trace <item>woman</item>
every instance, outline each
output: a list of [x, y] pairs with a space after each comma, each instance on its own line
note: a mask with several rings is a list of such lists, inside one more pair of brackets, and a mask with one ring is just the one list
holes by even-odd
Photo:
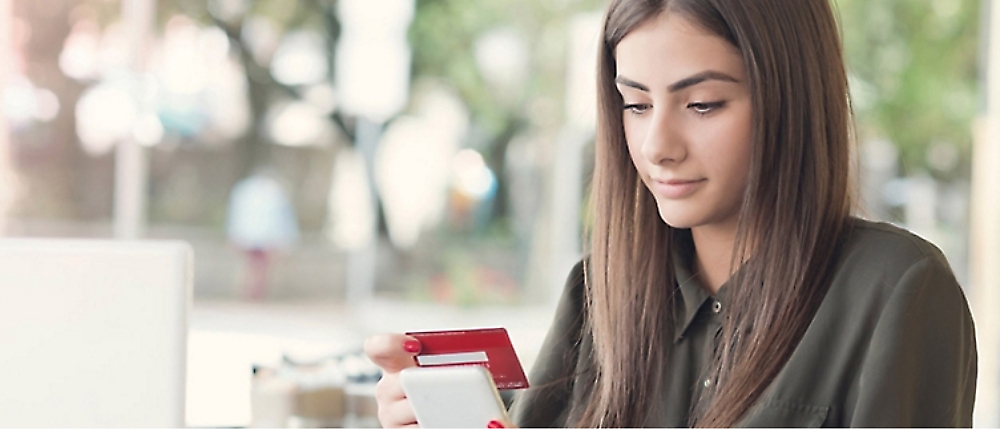
[[[966, 300], [943, 255], [935, 246], [900, 228], [851, 217], [851, 121], [847, 83], [834, 14], [826, 0], [614, 0], [607, 11], [598, 71], [599, 119], [594, 180], [590, 256], [572, 271], [553, 325], [531, 374], [532, 387], [515, 400], [512, 412], [516, 425], [543, 426], [970, 426], [977, 374], [974, 329]], [[373, 359], [387, 370], [378, 395], [382, 424], [392, 426], [415, 422], [394, 375], [420, 347], [409, 338], [390, 335], [373, 338], [366, 346]]]

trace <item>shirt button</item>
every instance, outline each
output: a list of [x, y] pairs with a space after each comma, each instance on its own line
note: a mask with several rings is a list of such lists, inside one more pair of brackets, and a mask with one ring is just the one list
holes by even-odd
[[703, 386], [706, 387], [706, 388], [711, 386], [711, 379], [705, 379], [703, 382]]
[[722, 305], [721, 301], [716, 300], [713, 303], [712, 310], [714, 313], [718, 313], [722, 310]]

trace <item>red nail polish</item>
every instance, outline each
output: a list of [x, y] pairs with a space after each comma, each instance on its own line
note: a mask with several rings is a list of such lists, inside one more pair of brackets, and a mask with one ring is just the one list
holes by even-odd
[[501, 429], [506, 427], [500, 422], [496, 420], [491, 420], [487, 426], [487, 428], [492, 429]]
[[410, 353], [417, 353], [421, 350], [421, 345], [419, 341], [415, 340], [407, 340], [404, 344], [404, 350]]

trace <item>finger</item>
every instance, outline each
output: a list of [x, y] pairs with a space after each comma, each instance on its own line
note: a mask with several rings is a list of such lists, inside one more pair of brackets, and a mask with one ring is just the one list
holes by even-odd
[[378, 411], [379, 419], [384, 427], [397, 427], [409, 425], [417, 425], [416, 417], [408, 400], [403, 399], [386, 404], [380, 404]]
[[514, 428], [518, 427], [508, 421], [504, 420], [491, 420], [486, 426], [487, 428], [492, 429], [499, 429], [503, 428], [507, 429]]
[[400, 382], [398, 373], [385, 373], [382, 378], [377, 384], [375, 390], [376, 399], [382, 402], [389, 402], [405, 398], [406, 396]]
[[365, 352], [372, 361], [386, 372], [398, 372], [405, 368], [415, 366], [414, 356], [419, 353], [420, 345], [419, 341], [415, 338], [400, 334], [381, 334], [369, 338], [365, 341], [364, 348]]
[[391, 403], [388, 410], [396, 421], [400, 422], [403, 424], [416, 424], [417, 420], [412, 407], [409, 401], [404, 399]]

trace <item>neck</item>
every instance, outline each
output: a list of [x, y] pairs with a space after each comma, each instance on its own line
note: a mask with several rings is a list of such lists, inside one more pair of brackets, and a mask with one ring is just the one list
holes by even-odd
[[733, 274], [731, 265], [736, 232], [736, 225], [733, 221], [731, 225], [716, 225], [696, 227], [691, 229], [692, 237], [695, 249], [695, 256], [694, 260], [696, 276], [699, 281], [711, 294], [715, 295], [721, 287]]

